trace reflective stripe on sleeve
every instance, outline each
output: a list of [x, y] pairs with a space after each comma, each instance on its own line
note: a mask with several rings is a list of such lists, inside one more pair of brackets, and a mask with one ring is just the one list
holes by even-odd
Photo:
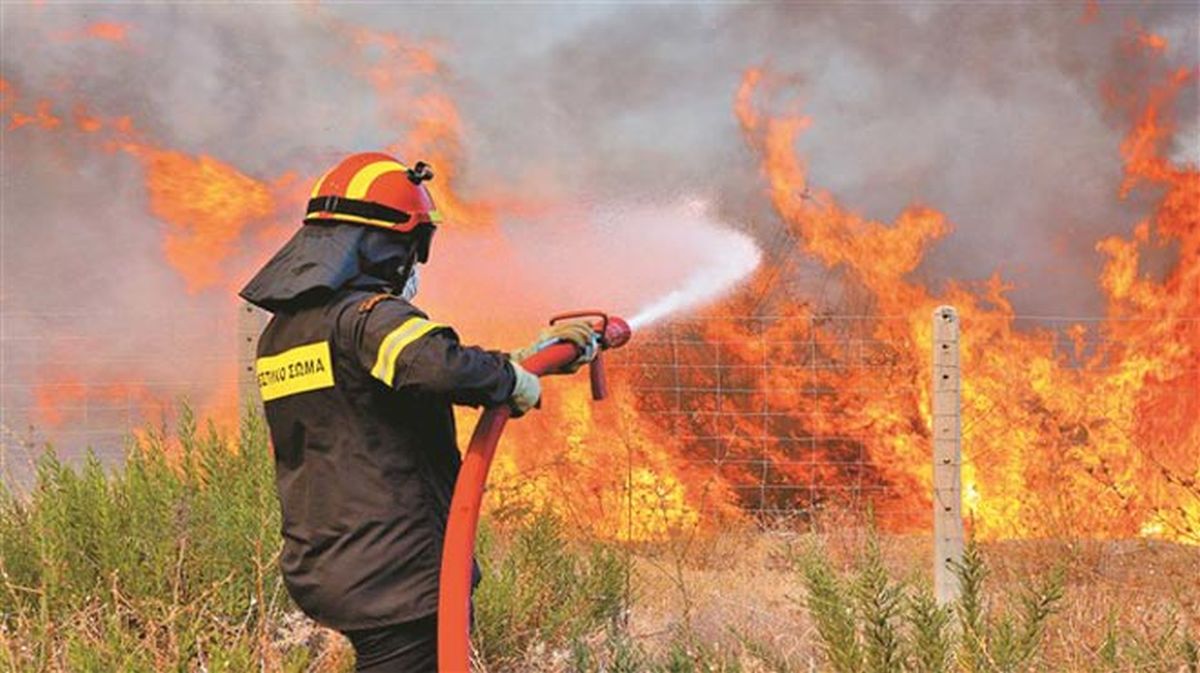
[[432, 322], [418, 317], [413, 317], [403, 323], [387, 335], [382, 341], [378, 351], [375, 364], [371, 372], [372, 376], [382, 381], [390, 387], [394, 385], [396, 364], [404, 349], [421, 337], [434, 330], [447, 327], [446, 325]]

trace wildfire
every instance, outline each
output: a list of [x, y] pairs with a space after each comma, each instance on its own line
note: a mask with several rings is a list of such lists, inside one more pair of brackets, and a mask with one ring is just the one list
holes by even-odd
[[155, 411], [161, 411], [161, 401], [143, 385], [136, 383], [124, 383], [116, 382], [97, 384], [90, 384], [77, 372], [66, 370], [42, 372], [42, 379], [55, 382], [37, 386], [34, 396], [39, 421], [54, 426], [60, 425], [73, 416], [89, 402], [101, 409], [107, 406], [114, 406], [126, 415], [124, 421], [129, 422], [129, 409], [140, 411], [142, 418], [152, 418]]
[[[885, 499], [925, 509], [929, 490], [928, 422], [929, 316], [936, 304], [952, 303], [963, 313], [964, 487], [975, 530], [982, 536], [1039, 536], [1070, 530], [1105, 536], [1149, 534], [1200, 543], [1200, 497], [1194, 482], [1200, 471], [1200, 231], [1200, 175], [1195, 166], [1177, 165], [1162, 154], [1171, 129], [1163, 123], [1163, 111], [1195, 73], [1181, 70], [1152, 93], [1139, 120], [1121, 146], [1126, 170], [1120, 196], [1146, 184], [1164, 191], [1154, 213], [1135, 227], [1131, 238], [1111, 237], [1096, 245], [1109, 258], [1098, 281], [1109, 297], [1109, 320], [1096, 324], [1073, 324], [1062, 334], [1048, 328], [1021, 330], [998, 275], [979, 288], [954, 283], [940, 296], [906, 278], [934, 242], [951, 229], [937, 210], [912, 206], [890, 225], [864, 219], [838, 203], [831, 193], [810, 188], [804, 164], [792, 147], [811, 121], [802, 117], [766, 117], [751, 104], [765, 73], [747, 72], [734, 106], [748, 142], [759, 156], [773, 206], [808, 254], [839, 270], [867, 292], [874, 314], [904, 318], [875, 321], [864, 329], [869, 340], [906, 346], [878, 353], [891, 365], [884, 370], [850, 369], [842, 376], [803, 382], [815, 394], [780, 401], [780, 409], [792, 409], [799, 433], [816, 438], [852, 437], [890, 493]], [[1161, 282], [1139, 273], [1139, 252], [1148, 246], [1177, 245], [1176, 264]], [[799, 322], [791, 340], [820, 343], [829, 335], [816, 322]], [[837, 440], [813, 440], [832, 463]], [[711, 320], [708, 332], [738, 332], [737, 325]], [[898, 377], [910, 393], [879, 395], [896, 387]], [[755, 383], [765, 396], [773, 387], [765, 376]], [[819, 356], [837, 362], [842, 354], [832, 350]], [[781, 361], [796, 361], [797, 353], [782, 353]], [[853, 393], [859, 388], [877, 392], [866, 397]], [[741, 359], [751, 363], [759, 356], [745, 353]], [[828, 385], [828, 399], [815, 393]]]
[[379, 100], [380, 112], [385, 123], [407, 129], [405, 135], [386, 146], [384, 150], [411, 161], [423, 160], [435, 167], [438, 178], [428, 185], [444, 217], [462, 227], [488, 228], [495, 223], [495, 208], [478, 196], [469, 200], [461, 198], [457, 191], [458, 168], [462, 163], [462, 123], [457, 107], [435, 77], [442, 67], [432, 47], [402, 40], [393, 34], [363, 27], [334, 23], [335, 27], [354, 46], [356, 59], [353, 69], [371, 84]]
[[139, 159], [145, 168], [151, 213], [167, 225], [163, 245], [165, 257], [185, 278], [188, 291], [193, 293], [221, 284], [226, 276], [219, 265], [231, 254], [249, 223], [275, 213], [275, 203], [267, 185], [243, 174], [233, 167], [206, 156], [192, 157], [179, 152], [131, 144], [125, 146], [126, 151]]
[[1158, 52], [1165, 52], [1169, 47], [1169, 42], [1164, 36], [1144, 31], [1138, 31], [1138, 40], [1141, 45], [1146, 48]]
[[[759, 270], [737, 293], [695, 320], [643, 335], [613, 359], [646, 364], [613, 368], [613, 399], [593, 406], [583, 377], [547, 380], [545, 408], [510, 426], [493, 470], [489, 503], [498, 517], [551, 508], [590, 534], [637, 540], [661, 539], [750, 510], [806, 512], [869, 500], [882, 524], [899, 529], [927, 527], [930, 504], [930, 314], [936, 305], [952, 303], [963, 315], [964, 492], [973, 527], [982, 536], [1039, 536], [1070, 530], [1104, 536], [1149, 535], [1200, 543], [1200, 297], [1200, 173], [1165, 156], [1170, 104], [1197, 74], [1183, 69], [1153, 91], [1120, 149], [1124, 170], [1121, 198], [1140, 190], [1157, 195], [1156, 208], [1125, 237], [1109, 237], [1095, 244], [1106, 261], [1098, 282], [1108, 298], [1107, 319], [1055, 328], [1022, 324], [998, 275], [982, 283], [953, 282], [938, 294], [909, 278], [933, 245], [953, 232], [953, 224], [931, 205], [913, 204], [891, 223], [872, 221], [809, 181], [807, 165], [794, 149], [798, 138], [821, 122], [805, 115], [771, 115], [762, 101], [778, 88], [772, 73], [756, 68], [746, 72], [732, 105], [744, 139], [760, 164], [767, 198], [802, 253], [837, 272], [876, 319], [834, 319], [832, 309], [801, 303], [778, 290], [779, 279], [795, 276], [796, 260], [781, 254]], [[127, 156], [142, 169], [149, 213], [160, 226], [163, 261], [181, 277], [191, 298], [220, 290], [230, 297], [251, 263], [264, 260], [294, 230], [314, 176], [297, 169], [278, 176], [254, 176], [213, 156], [188, 154], [145, 135], [131, 117], [104, 118], [85, 102], [62, 108], [49, 100], [23, 101], [12, 84], [0, 78], [0, 108], [9, 131], [69, 133], [87, 148]], [[398, 131], [387, 149], [408, 160], [423, 159], [435, 167], [434, 196], [450, 225], [438, 234], [438, 252], [458, 246], [497, 265], [519, 259], [495, 226], [501, 215], [528, 204], [503, 191], [462, 195], [465, 124], [441, 81], [436, 48], [331, 20], [330, 34], [347, 45], [345, 68], [374, 87], [382, 122]], [[44, 369], [34, 392], [40, 422], [56, 426], [75, 420], [87, 401], [123, 400], [149, 418], [163, 396], [136, 384], [137, 372], [80, 367]], [[449, 321], [489, 301], [495, 289], [485, 283], [451, 285], [467, 271], [433, 263], [430, 311]], [[488, 318], [478, 341], [514, 346], [534, 333], [529, 316]], [[1140, 270], [1146, 250], [1173, 247], [1177, 262], [1160, 281]], [[232, 371], [205, 409], [232, 418]], [[94, 38], [123, 43], [129, 27], [98, 22], [86, 30]], [[1165, 51], [1166, 39], [1143, 32], [1144, 49]], [[467, 413], [459, 421], [464, 445], [473, 423]], [[259, 256], [242, 264], [239, 249]]]
[[[33, 130], [73, 134], [72, 141], [98, 152], [120, 152], [136, 159], [143, 167], [150, 214], [163, 223], [163, 259], [179, 273], [190, 295], [218, 286], [227, 289], [234, 282], [225, 264], [251, 225], [276, 212], [275, 187], [244, 175], [234, 167], [207, 156], [192, 156], [154, 144], [139, 132], [130, 117], [106, 118], [91, 113], [85, 103], [76, 104], [69, 119], [56, 113], [54, 101], [39, 99], [33, 112], [17, 108], [19, 100], [14, 87], [4, 81], [3, 90], [9, 130]], [[33, 419], [39, 426], [54, 429], [76, 424], [89, 425], [97, 413], [106, 418], [122, 414], [116, 406], [124, 405], [123, 423], [156, 422], [167, 417], [178, 393], [149, 388], [144, 382], [162, 380], [161, 360], [128, 360], [119, 367], [98, 362], [91, 354], [105, 348], [102, 341], [86, 340], [81, 344], [75, 330], [61, 337], [54, 331], [45, 336], [49, 365], [41, 367], [32, 389]], [[205, 379], [220, 379], [209, 391], [191, 394], [198, 411], [226, 428], [235, 428], [238, 412], [233, 382], [237, 379], [230, 341], [223, 350], [229, 352], [228, 365], [216, 368], [225, 372], [217, 376], [212, 368], [198, 375]]]
[[128, 23], [102, 21], [89, 24], [84, 30], [84, 34], [90, 38], [117, 43], [124, 43], [128, 38], [128, 34], [131, 27]]
[[543, 408], [534, 416], [510, 424], [491, 474], [488, 505], [499, 518], [550, 509], [587, 535], [634, 540], [656, 540], [685, 534], [703, 519], [710, 526], [725, 517], [736, 516], [725, 484], [709, 470], [690, 464], [684, 456], [685, 444], [672, 438], [669, 432], [651, 422], [637, 409], [636, 394], [627, 381], [620, 383], [610, 399], [599, 405], [591, 401], [588, 384], [576, 380], [552, 379], [546, 382]]
[[53, 34], [53, 38], [59, 42], [75, 42], [89, 40], [93, 40], [119, 46], [127, 45], [130, 32], [133, 27], [130, 23], [114, 21], [97, 21], [92, 22], [77, 30], [63, 31]]

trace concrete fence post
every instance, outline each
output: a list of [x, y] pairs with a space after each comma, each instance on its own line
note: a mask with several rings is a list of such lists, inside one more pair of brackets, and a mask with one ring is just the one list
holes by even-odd
[[244, 413], [248, 405], [252, 405], [255, 410], [261, 411], [261, 399], [255, 369], [256, 353], [258, 337], [266, 322], [268, 315], [247, 302], [242, 301], [238, 309], [237, 333], [238, 373], [238, 407], [240, 412]]
[[964, 545], [964, 529], [962, 515], [961, 480], [961, 372], [959, 366], [959, 319], [954, 306], [940, 306], [933, 312], [933, 382], [932, 393], [933, 471], [934, 563], [934, 590], [938, 603], [944, 605], [958, 598], [961, 588], [952, 566], [962, 561]]

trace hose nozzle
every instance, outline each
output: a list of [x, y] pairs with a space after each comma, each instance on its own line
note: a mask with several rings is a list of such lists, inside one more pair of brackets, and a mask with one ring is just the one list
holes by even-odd
[[619, 317], [610, 315], [601, 311], [585, 310], [560, 314], [555, 316], [549, 321], [550, 326], [566, 320], [591, 320], [598, 335], [600, 348], [604, 350], [619, 348], [628, 343], [632, 335], [632, 331], [627, 321]]
[[566, 320], [591, 320], [598, 336], [598, 342], [601, 352], [596, 354], [589, 367], [593, 400], [601, 400], [607, 397], [608, 390], [606, 373], [603, 363], [602, 351], [621, 347], [628, 343], [632, 336], [632, 331], [627, 321], [619, 317], [613, 316], [601, 311], [577, 311], [557, 315], [550, 320], [551, 325]]

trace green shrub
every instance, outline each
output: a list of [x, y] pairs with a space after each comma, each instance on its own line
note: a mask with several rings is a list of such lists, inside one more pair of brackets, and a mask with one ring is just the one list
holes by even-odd
[[174, 437], [157, 430], [130, 444], [123, 467], [110, 474], [90, 451], [78, 468], [67, 467], [49, 447], [37, 462], [36, 481], [27, 497], [0, 490], [0, 617], [2, 658], [11, 670], [124, 671], [186, 669], [188, 662], [203, 662], [208, 670], [249, 670], [265, 658], [281, 658], [280, 667], [299, 666], [307, 653], [276, 653], [269, 647], [271, 626], [293, 609], [280, 580], [275, 559], [281, 542], [271, 458], [262, 419], [248, 414], [235, 441], [223, 439], [211, 424], [201, 433], [189, 409], [184, 408]]
[[1095, 671], [1111, 672], [1126, 671], [1161, 671], [1173, 673], [1200, 673], [1200, 649], [1195, 636], [1180, 629], [1174, 615], [1168, 615], [1167, 626], [1152, 633], [1117, 624], [1115, 618], [1110, 615], [1103, 640], [1095, 650]]
[[565, 539], [560, 520], [549, 514], [538, 514], [513, 531], [507, 544], [500, 545], [491, 530], [484, 530], [479, 547], [483, 580], [475, 595], [476, 624], [473, 641], [490, 670], [517, 666], [531, 654], [531, 646], [565, 650], [584, 636], [608, 628], [621, 613], [628, 569], [624, 558], [614, 547], [597, 543], [580, 546]]
[[[961, 563], [954, 568], [960, 587], [960, 598], [948, 605], [939, 607], [928, 584], [892, 578], [885, 570], [875, 530], [869, 530], [865, 544], [845, 572], [836, 568], [819, 544], [796, 557], [800, 578], [807, 591], [804, 603], [814, 624], [824, 669], [841, 673], [874, 673], [879, 671], [1001, 673], [1066, 669], [1060, 660], [1050, 661], [1045, 642], [1048, 625], [1065, 598], [1065, 571], [1060, 566], [1015, 588], [994, 588], [989, 585], [989, 569], [978, 544], [968, 543]], [[1103, 640], [1092, 649], [1094, 671], [1151, 671], [1200, 673], [1200, 648], [1194, 634], [1183, 632], [1185, 620], [1169, 614], [1161, 625], [1143, 625], [1143, 631], [1119, 626], [1112, 617]], [[1070, 658], [1079, 660], [1081, 652], [1074, 651]]]
[[891, 580], [885, 568], [877, 537], [873, 534], [868, 537], [862, 564], [854, 585], [854, 598], [861, 625], [865, 668], [869, 671], [883, 672], [900, 670], [902, 657], [899, 621], [904, 605], [905, 594], [903, 586]]
[[[22, 497], [0, 488], [0, 670], [143, 671], [204, 669], [209, 671], [306, 670], [317, 655], [306, 642], [291, 643], [282, 630], [296, 610], [283, 588], [277, 565], [281, 539], [272, 460], [262, 417], [249, 413], [234, 441], [222, 437], [210, 423], [204, 430], [185, 406], [173, 435], [155, 429], [129, 445], [123, 465], [110, 473], [90, 451], [78, 467], [66, 466], [49, 447], [38, 461], [35, 485]], [[559, 520], [539, 515], [500, 536], [486, 532], [480, 550], [486, 581], [477, 595], [476, 642], [492, 670], [520, 661], [531, 648], [584, 648], [584, 636], [614, 628], [621, 610], [628, 576], [626, 559], [611, 545], [567, 543]], [[617, 653], [618, 666], [636, 666], [636, 647]]]
[[1047, 620], [1056, 612], [1064, 594], [1065, 571], [1060, 566], [1044, 577], [1028, 584], [1015, 596], [1010, 596], [1008, 610], [989, 609], [984, 592], [987, 569], [978, 546], [972, 541], [965, 549], [962, 561], [955, 569], [963, 591], [958, 603], [959, 628], [962, 642], [961, 658], [967, 671], [1004, 673], [1029, 670], [1040, 660]]
[[952, 610], [937, 604], [929, 588], [890, 578], [885, 568], [876, 533], [870, 529], [864, 548], [855, 563], [856, 573], [838, 572], [819, 548], [812, 549], [800, 559], [800, 572], [807, 591], [806, 605], [814, 621], [824, 657], [829, 669], [841, 673], [908, 671], [928, 673], [952, 670], [995, 673], [1022, 671], [1032, 668], [1039, 659], [1047, 622], [1063, 597], [1064, 574], [1060, 569], [1024, 589], [1016, 598], [1016, 605], [1000, 609], [989, 606], [984, 592], [987, 569], [977, 544], [968, 544], [962, 563], [955, 568], [963, 592]]
[[826, 662], [834, 673], [857, 673], [863, 670], [864, 655], [859, 637], [859, 626], [854, 604], [850, 597], [852, 593], [850, 581], [833, 569], [827, 557], [814, 549], [805, 556], [802, 565], [803, 580], [808, 592], [806, 605], [814, 621]]
[[918, 587], [908, 596], [906, 620], [908, 627], [907, 653], [909, 670], [915, 673], [943, 673], [950, 670], [953, 641], [951, 626], [952, 615], [950, 610], [937, 604], [932, 592], [928, 587]]

